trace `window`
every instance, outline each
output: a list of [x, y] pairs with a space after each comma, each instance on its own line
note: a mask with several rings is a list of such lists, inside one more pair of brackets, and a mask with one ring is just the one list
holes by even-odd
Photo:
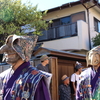
[[94, 18], [94, 23], [95, 31], [99, 32], [100, 34], [100, 21], [98, 19]]
[[60, 24], [60, 19], [51, 20], [54, 22], [52, 23], [50, 23], [48, 27], [48, 29], [53, 27], [61, 25]]
[[74, 22], [78, 22], [76, 21], [81, 20], [85, 21], [85, 12], [83, 11], [84, 12], [79, 12], [71, 15], [72, 24]]
[[81, 20], [85, 21], [85, 12], [84, 11], [82, 12], [76, 13], [69, 16], [63, 17], [58, 19], [54, 19], [52, 24], [49, 25], [49, 29], [50, 28], [52, 27], [52, 28], [56, 26], [63, 25], [65, 25], [76, 22], [79, 20]]
[[60, 19], [57, 19], [53, 21], [52, 27], [59, 26], [60, 24]]
[[61, 25], [63, 25], [71, 23], [71, 18], [72, 17], [69, 16], [65, 17], [53, 20], [53, 23], [48, 25], [50, 26], [47, 28], [51, 28]]
[[67, 17], [61, 18], [60, 21], [61, 25], [67, 24], [71, 23], [71, 17], [69, 16]]

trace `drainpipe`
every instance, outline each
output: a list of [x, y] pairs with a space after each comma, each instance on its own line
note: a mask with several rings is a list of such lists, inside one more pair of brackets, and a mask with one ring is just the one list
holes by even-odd
[[90, 30], [90, 24], [89, 13], [89, 9], [92, 8], [98, 4], [96, 4], [88, 8], [85, 6], [83, 2], [80, 3], [85, 7], [87, 11], [87, 15], [88, 25], [88, 30], [89, 42], [89, 48], [91, 51], [91, 43]]

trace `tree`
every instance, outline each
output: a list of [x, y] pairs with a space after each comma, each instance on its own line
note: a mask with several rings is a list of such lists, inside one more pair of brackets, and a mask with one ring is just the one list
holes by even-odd
[[27, 4], [23, 4], [22, 5], [21, 0], [0, 0], [0, 40], [2, 41], [0, 41], [2, 44], [3, 40], [5, 40], [8, 35], [16, 34], [19, 35], [27, 35], [28, 33], [25, 34], [22, 30], [21, 27], [25, 25], [26, 25], [30, 26], [27, 28], [31, 30], [33, 28], [35, 28], [35, 32], [32, 32], [32, 34], [41, 35], [41, 31], [42, 33], [41, 29], [47, 29], [48, 25], [44, 19], [43, 21], [43, 16], [45, 16], [47, 12], [48, 11], [42, 12], [38, 10], [37, 11], [37, 6], [33, 7], [29, 2]]
[[93, 38], [92, 37], [93, 46], [97, 46], [100, 45], [100, 32], [99, 34], [95, 34], [97, 35]]

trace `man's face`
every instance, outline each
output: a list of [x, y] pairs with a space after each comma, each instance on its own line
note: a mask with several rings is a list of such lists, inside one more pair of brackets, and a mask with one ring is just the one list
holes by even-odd
[[65, 84], [68, 85], [70, 81], [69, 82], [69, 78], [65, 80]]
[[45, 62], [47, 64], [49, 64], [49, 59], [46, 59]]
[[82, 69], [83, 68], [79, 68], [78, 70], [81, 75]]
[[12, 47], [11, 45], [12, 41], [12, 37], [10, 37], [5, 45], [5, 51], [4, 49], [5, 58], [7, 63], [12, 64], [16, 63], [20, 58], [21, 60], [21, 58], [15, 51]]

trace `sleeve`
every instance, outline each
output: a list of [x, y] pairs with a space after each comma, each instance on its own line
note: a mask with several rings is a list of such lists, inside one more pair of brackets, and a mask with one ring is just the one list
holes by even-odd
[[72, 74], [71, 78], [71, 82], [75, 82], [75, 74]]
[[59, 95], [66, 94], [65, 87], [62, 85], [60, 85], [59, 90]]
[[42, 70], [40, 63], [39, 65], [36, 66], [38, 67], [35, 67], [39, 70]]
[[50, 96], [47, 88], [45, 82], [43, 78], [40, 80], [40, 81], [36, 90], [34, 100], [50, 100]]

